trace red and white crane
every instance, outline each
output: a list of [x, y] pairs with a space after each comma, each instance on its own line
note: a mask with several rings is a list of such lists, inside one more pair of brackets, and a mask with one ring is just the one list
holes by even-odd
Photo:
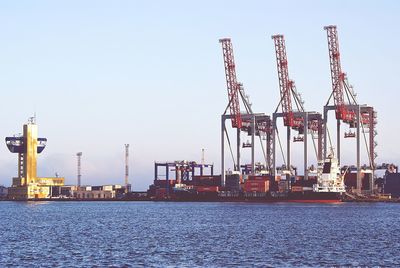
[[331, 25], [323, 27], [327, 31], [328, 47], [329, 53], [331, 74], [332, 86], [332, 93], [335, 107], [336, 119], [341, 120], [346, 123], [353, 123], [355, 119], [355, 113], [353, 110], [349, 109], [345, 102], [345, 92], [348, 97], [348, 104], [356, 105], [355, 97], [353, 93], [347, 83], [346, 78], [346, 73], [343, 72], [341, 67], [339, 45], [338, 36], [336, 26]]
[[[303, 134], [303, 136], [294, 137], [294, 142], [304, 142], [304, 175], [306, 180], [308, 177], [308, 156], [307, 136], [308, 132], [316, 134], [318, 141], [318, 148], [316, 145], [314, 139], [312, 139], [317, 159], [317, 160], [321, 160], [322, 156], [322, 115], [316, 112], [309, 112], [305, 111], [302, 100], [296, 89], [294, 81], [289, 78], [288, 61], [286, 53], [286, 48], [284, 36], [280, 34], [271, 36], [274, 42], [275, 48], [280, 94], [280, 101], [273, 115], [273, 126], [274, 130], [273, 137], [273, 153], [275, 156], [275, 137], [279, 137], [276, 122], [276, 117], [283, 117], [284, 124], [287, 128], [287, 141], [286, 162], [284, 153], [282, 149], [282, 154], [285, 165], [288, 172], [292, 174], [291, 160], [290, 131], [291, 129], [296, 130], [299, 134]], [[281, 106], [282, 113], [277, 112]], [[274, 162], [277, 157], [274, 156]], [[275, 170], [275, 162], [273, 165]], [[292, 106], [294, 102], [295, 107]]]
[[[356, 133], [350, 131], [343, 136], [346, 138], [356, 138], [357, 148], [356, 147], [357, 165], [357, 188], [361, 192], [360, 142], [361, 144], [361, 131], [364, 136], [364, 139], [369, 160], [369, 168], [373, 171], [375, 166], [374, 161], [376, 157], [375, 149], [376, 143], [374, 139], [376, 135], [375, 126], [376, 122], [376, 114], [373, 107], [365, 105], [358, 104], [351, 86], [348, 84], [347, 75], [342, 70], [340, 55], [337, 29], [336, 25], [331, 25], [323, 27], [327, 33], [328, 49], [329, 53], [330, 65], [332, 88], [332, 92], [324, 108], [324, 123], [325, 129], [324, 133], [325, 141], [324, 150], [325, 158], [327, 153], [327, 112], [334, 109], [337, 121], [337, 151], [336, 155], [340, 164], [340, 142], [341, 138], [340, 131], [340, 121], [349, 125], [349, 128], [356, 128]], [[370, 184], [370, 190], [373, 186], [373, 180], [371, 177]], [[369, 141], [367, 141], [365, 133], [369, 133]], [[333, 106], [329, 104], [333, 96]]]
[[[237, 81], [236, 73], [236, 69], [233, 51], [232, 43], [230, 38], [224, 38], [219, 40], [222, 45], [222, 49], [224, 62], [225, 74], [228, 96], [228, 104], [221, 118], [222, 122], [221, 158], [222, 158], [221, 166], [222, 172], [222, 184], [224, 184], [225, 178], [224, 153], [225, 139], [226, 138], [228, 142], [230, 151], [234, 165], [234, 171], [238, 173], [243, 166], [240, 161], [241, 157], [241, 132], [246, 132], [247, 136], [251, 136], [251, 140], [243, 144], [243, 148], [251, 148], [251, 168], [245, 170], [250, 170], [250, 173], [255, 174], [256, 172], [255, 155], [255, 137], [259, 137], [262, 150], [266, 163], [264, 168], [271, 169], [271, 121], [269, 116], [262, 113], [253, 113], [248, 97], [245, 95], [243, 85]], [[227, 130], [225, 126], [225, 120], [227, 120], [230, 119], [232, 124], [232, 128], [236, 129], [236, 142], [236, 159], [235, 159]], [[267, 145], [263, 145], [262, 137], [265, 137]], [[244, 110], [242, 113], [240, 104], [243, 104]], [[229, 115], [227, 114], [228, 108], [230, 113]]]
[[295, 118], [292, 105], [292, 94], [298, 111], [304, 111], [302, 103], [296, 91], [294, 81], [289, 78], [288, 66], [288, 62], [286, 52], [285, 40], [283, 35], [273, 35], [272, 38], [274, 40], [276, 56], [278, 75], [280, 91], [280, 96], [281, 98], [277, 108], [281, 105], [284, 117], [284, 125], [295, 129], [299, 129], [303, 127], [302, 122], [302, 118]]

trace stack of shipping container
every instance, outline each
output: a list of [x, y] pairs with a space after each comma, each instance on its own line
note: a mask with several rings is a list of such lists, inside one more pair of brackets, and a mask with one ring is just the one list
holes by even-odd
[[163, 199], [167, 197], [167, 195], [168, 191], [172, 192], [172, 188], [175, 186], [176, 182], [176, 180], [154, 180], [154, 183], [149, 187], [148, 194], [149, 196], [153, 196], [157, 198], [158, 199]]

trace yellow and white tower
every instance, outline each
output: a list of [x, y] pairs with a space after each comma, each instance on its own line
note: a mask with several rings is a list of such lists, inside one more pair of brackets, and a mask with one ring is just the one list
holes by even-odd
[[20, 200], [39, 199], [51, 198], [51, 186], [64, 186], [64, 178], [58, 177], [37, 177], [37, 157], [44, 149], [47, 142], [47, 138], [38, 138], [38, 129], [34, 118], [30, 118], [27, 124], [23, 125], [23, 134], [18, 136], [10, 137], [6, 137], [6, 144], [11, 153], [18, 153], [18, 177], [13, 178], [12, 188], [11, 186], [9, 189], [8, 195], [10, 199]]

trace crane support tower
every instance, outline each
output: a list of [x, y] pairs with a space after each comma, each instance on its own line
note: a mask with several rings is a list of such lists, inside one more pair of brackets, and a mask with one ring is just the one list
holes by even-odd
[[[235, 64], [232, 44], [230, 38], [224, 38], [219, 40], [222, 45], [222, 49], [224, 62], [226, 83], [228, 94], [228, 104], [224, 112], [221, 117], [221, 185], [225, 186], [225, 143], [228, 142], [230, 152], [233, 162], [233, 168], [234, 172], [240, 172], [241, 166], [241, 132], [245, 132], [252, 139], [248, 143], [243, 144], [243, 148], [249, 148], [251, 151], [251, 169], [250, 174], [255, 174], [255, 148], [256, 138], [258, 137], [260, 141], [260, 145], [264, 156], [265, 165], [270, 171], [272, 164], [272, 158], [271, 150], [272, 146], [271, 129], [271, 118], [263, 113], [253, 113], [249, 99], [245, 94], [243, 85], [237, 81]], [[233, 129], [236, 129], [236, 156], [234, 156], [228, 132], [226, 126], [226, 120], [231, 120]], [[245, 109], [245, 113], [240, 111], [240, 99]], [[266, 141], [264, 145], [263, 139]], [[228, 115], [228, 109], [230, 112]]]
[[[324, 26], [327, 33], [328, 49], [329, 53], [332, 91], [324, 108], [324, 155], [326, 158], [327, 152], [327, 132], [328, 112], [332, 110], [335, 111], [336, 119], [336, 155], [341, 165], [341, 122], [347, 124], [350, 129], [355, 129], [355, 132], [349, 132], [344, 134], [344, 138], [356, 138], [356, 144], [357, 191], [360, 193], [362, 189], [361, 176], [363, 172], [372, 174], [369, 181], [369, 190], [373, 192], [373, 184], [375, 165], [375, 160], [377, 156], [375, 149], [377, 144], [375, 141], [376, 132], [375, 128], [377, 115], [373, 107], [366, 105], [359, 105], [352, 87], [348, 82], [346, 73], [342, 71], [340, 56], [339, 43], [337, 29], [335, 25]], [[360, 150], [362, 138], [363, 134], [369, 163], [363, 171], [361, 168], [361, 154]], [[368, 134], [368, 139], [365, 135]]]
[[[273, 115], [272, 125], [273, 129], [272, 133], [272, 147], [273, 161], [272, 166], [273, 176], [275, 176], [276, 166], [276, 138], [279, 137], [277, 123], [277, 119], [282, 117], [284, 125], [287, 129], [286, 154], [282, 151], [283, 159], [285, 163], [286, 175], [293, 175], [293, 170], [291, 163], [291, 130], [298, 131], [298, 137], [294, 137], [294, 142], [304, 142], [304, 179], [308, 180], [308, 134], [311, 134], [312, 141], [314, 146], [317, 161], [322, 160], [323, 140], [322, 136], [323, 134], [323, 125], [322, 114], [315, 112], [309, 112], [304, 109], [303, 102], [295, 86], [295, 82], [289, 78], [288, 63], [286, 52], [285, 40], [283, 35], [279, 34], [271, 36], [274, 42], [276, 56], [278, 77], [280, 92], [280, 100], [276, 109]], [[297, 109], [293, 109], [293, 102]], [[282, 112], [278, 112], [280, 106]]]

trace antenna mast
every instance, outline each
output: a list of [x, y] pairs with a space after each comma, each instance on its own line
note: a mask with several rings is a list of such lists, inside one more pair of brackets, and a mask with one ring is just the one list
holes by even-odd
[[125, 144], [125, 192], [128, 193], [128, 188], [129, 180], [128, 182], [129, 176], [129, 144]]
[[81, 160], [82, 152], [79, 152], [75, 155], [77, 155], [77, 186], [80, 187], [81, 185]]

